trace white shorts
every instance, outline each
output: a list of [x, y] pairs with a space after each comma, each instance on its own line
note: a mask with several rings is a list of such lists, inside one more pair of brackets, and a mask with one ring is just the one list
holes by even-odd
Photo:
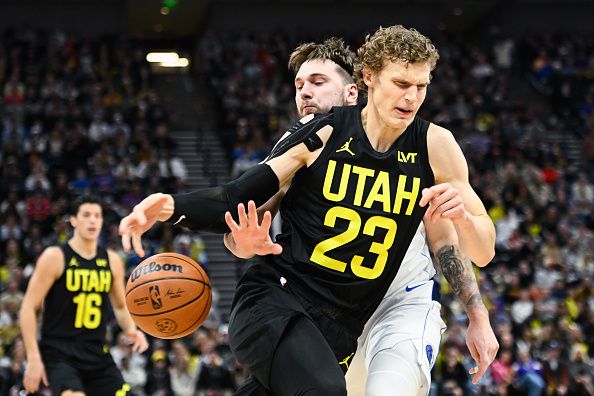
[[[411, 375], [406, 376], [407, 381], [414, 381], [414, 388], [419, 390], [413, 396], [428, 394], [431, 381], [430, 372], [435, 362], [438, 353], [442, 335], [446, 327], [440, 315], [441, 303], [432, 300], [433, 280], [427, 280], [417, 283], [408, 285], [385, 297], [374, 314], [367, 323], [363, 332], [358, 341], [358, 348], [346, 375], [348, 396], [376, 396], [384, 393], [371, 390], [381, 388], [382, 374], [390, 376], [391, 387], [395, 384], [393, 370], [412, 370]], [[382, 351], [392, 351], [379, 359], [373, 361]], [[393, 387], [385, 390], [387, 394], [396, 394]], [[379, 381], [371, 384], [367, 383], [369, 374], [369, 381]], [[408, 396], [399, 391], [399, 395]]]

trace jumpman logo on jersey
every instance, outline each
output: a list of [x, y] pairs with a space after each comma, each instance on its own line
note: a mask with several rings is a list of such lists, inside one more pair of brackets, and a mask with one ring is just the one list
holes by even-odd
[[96, 265], [102, 267], [106, 267], [107, 265], [107, 260], [105, 259], [97, 259], [96, 261]]
[[68, 265], [71, 267], [78, 267], [79, 265], [77, 259], [74, 257], [72, 257]]
[[349, 361], [354, 354], [355, 353], [351, 353], [351, 354], [341, 361], [339, 362], [339, 366], [340, 365], [344, 364], [348, 371], [349, 365]]
[[350, 150], [349, 146], [353, 138], [351, 137], [340, 149], [336, 150], [337, 154], [339, 152], [345, 151], [352, 155], [350, 156], [355, 156], [355, 154], [354, 152]]

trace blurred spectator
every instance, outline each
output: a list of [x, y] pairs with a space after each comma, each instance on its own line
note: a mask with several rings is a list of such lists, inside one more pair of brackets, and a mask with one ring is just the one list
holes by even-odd
[[151, 356], [151, 364], [148, 365], [147, 369], [147, 379], [145, 387], [145, 391], [148, 396], [175, 396], [172, 389], [170, 373], [168, 369], [167, 354], [165, 350], [161, 349], [155, 349]]
[[529, 352], [521, 349], [518, 353], [518, 357], [512, 366], [514, 379], [514, 387], [516, 388], [528, 396], [538, 396], [542, 395], [546, 385], [542, 377], [542, 364], [531, 357]]
[[544, 357], [543, 366], [543, 377], [546, 382], [548, 395], [567, 395], [568, 393], [570, 380], [569, 368], [566, 360], [561, 355], [561, 351], [559, 343], [556, 341], [551, 341], [548, 347], [548, 350]]
[[442, 354], [440, 370], [441, 375], [440, 379], [442, 384], [439, 394], [444, 394], [455, 395], [462, 394], [468, 382], [468, 376], [465, 368], [462, 362], [463, 356], [455, 346], [451, 344], [445, 344], [443, 347], [441, 354]]
[[223, 364], [222, 359], [216, 350], [213, 342], [209, 341], [204, 344], [202, 348], [202, 355], [196, 387], [199, 395], [225, 395], [230, 394], [237, 388], [232, 374]]
[[594, 386], [593, 382], [594, 378], [594, 367], [587, 353], [587, 347], [582, 345], [572, 348], [571, 355], [571, 360], [569, 366], [569, 371], [571, 382], [569, 387], [568, 394], [580, 396], [590, 396], [594, 395]]

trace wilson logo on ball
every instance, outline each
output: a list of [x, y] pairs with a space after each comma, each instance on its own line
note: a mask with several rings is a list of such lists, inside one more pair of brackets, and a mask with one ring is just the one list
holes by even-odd
[[163, 271], [167, 271], [183, 273], [182, 265], [170, 264], [164, 264], [162, 265], [155, 262], [151, 262], [133, 271], [130, 277], [130, 283], [135, 281], [144, 275], [155, 272]]

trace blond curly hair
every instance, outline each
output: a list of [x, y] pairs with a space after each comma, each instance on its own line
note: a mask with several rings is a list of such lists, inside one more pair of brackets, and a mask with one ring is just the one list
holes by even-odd
[[381, 27], [374, 33], [366, 36], [365, 43], [358, 49], [359, 62], [356, 66], [354, 72], [354, 79], [359, 89], [365, 93], [367, 91], [367, 87], [363, 80], [363, 70], [366, 68], [375, 74], [379, 73], [383, 67], [386, 61], [402, 61], [408, 63], [428, 63], [432, 71], [435, 67], [439, 58], [439, 53], [431, 40], [413, 28], [408, 29], [400, 25], [396, 25], [387, 28]]

